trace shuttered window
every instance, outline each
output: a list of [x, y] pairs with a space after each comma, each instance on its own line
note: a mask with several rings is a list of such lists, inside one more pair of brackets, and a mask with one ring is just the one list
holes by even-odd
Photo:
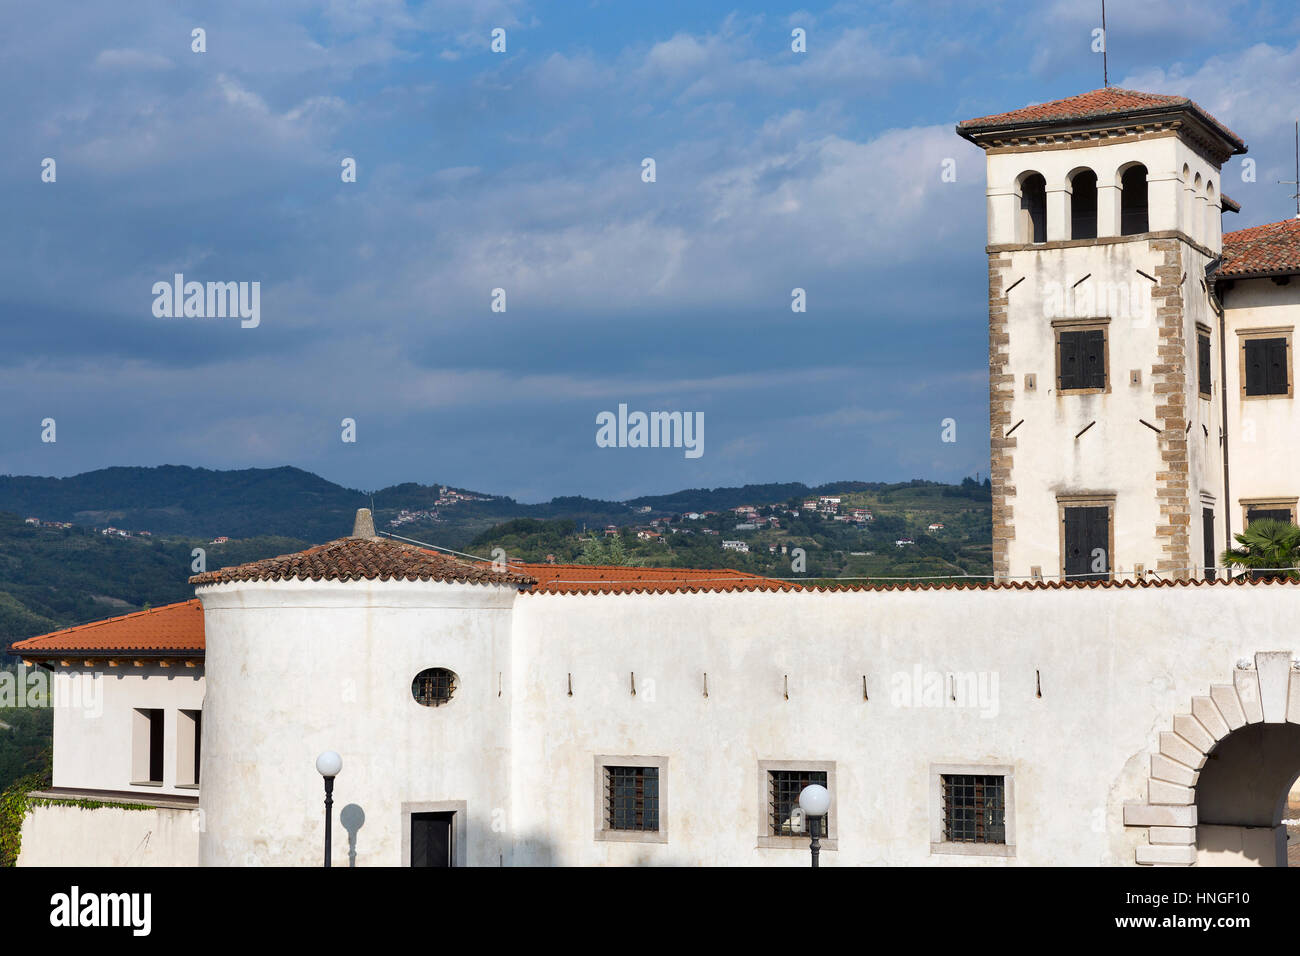
[[1292, 523], [1292, 515], [1290, 509], [1284, 508], [1248, 508], [1247, 513], [1247, 524], [1261, 520], [1270, 519], [1286, 523]]
[[1065, 575], [1068, 580], [1109, 580], [1112, 559], [1109, 552], [1109, 536], [1110, 509], [1105, 506], [1078, 506], [1064, 508]]
[[1288, 340], [1285, 336], [1272, 338], [1253, 338], [1244, 341], [1244, 373], [1246, 394], [1250, 396], [1263, 395], [1285, 395], [1289, 393], [1288, 356]]
[[1204, 334], [1198, 334], [1198, 390], [1200, 395], [1209, 398], [1212, 394], [1210, 340], [1209, 336]]
[[1216, 574], [1215, 568], [1216, 564], [1216, 556], [1214, 542], [1214, 513], [1212, 509], [1203, 508], [1202, 520], [1203, 526], [1203, 565], [1205, 579], [1209, 581], [1215, 580]]
[[1058, 386], [1059, 390], [1106, 388], [1106, 332], [1102, 329], [1062, 330], [1058, 332], [1059, 367], [1060, 371]]

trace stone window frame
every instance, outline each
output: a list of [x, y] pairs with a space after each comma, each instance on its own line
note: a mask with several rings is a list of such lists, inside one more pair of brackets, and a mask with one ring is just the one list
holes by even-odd
[[[1237, 330], [1239, 360], [1238, 364], [1239, 380], [1239, 396], [1241, 400], [1250, 401], [1289, 398], [1294, 398], [1295, 382], [1295, 373], [1293, 355], [1293, 341], [1294, 325], [1290, 326], [1258, 327]], [[1288, 388], [1286, 393], [1248, 395], [1246, 388], [1246, 342], [1250, 339], [1284, 338], [1286, 343]]]
[[1297, 504], [1300, 500], [1300, 496], [1277, 496], [1250, 498], [1239, 498], [1239, 504], [1241, 508], [1242, 529], [1247, 528], [1249, 523], [1248, 518], [1249, 511], [1253, 509], [1286, 509], [1290, 511], [1292, 525], [1296, 523]]
[[[1057, 394], [1067, 395], [1078, 394], [1108, 394], [1112, 391], [1113, 377], [1110, 372], [1110, 345], [1109, 326], [1111, 321], [1110, 317], [1081, 317], [1056, 319], [1051, 321], [1053, 340], [1054, 364], [1054, 382]], [[1060, 334], [1064, 331], [1076, 332], [1097, 331], [1103, 332], [1103, 371], [1105, 383], [1104, 387], [1061, 388], [1061, 341]]]
[[757, 848], [808, 849], [810, 844], [810, 836], [806, 833], [788, 836], [775, 835], [771, 833], [771, 814], [769, 773], [775, 771], [799, 771], [822, 772], [826, 774], [826, 788], [830, 792], [831, 802], [827, 833], [819, 842], [819, 849], [833, 851], [838, 849], [839, 821], [841, 814], [837, 800], [837, 774], [835, 761], [815, 760], [759, 760], [758, 765], [758, 823]]
[[1116, 494], [1112, 492], [1092, 492], [1073, 494], [1058, 494], [1056, 498], [1058, 515], [1058, 532], [1059, 580], [1063, 583], [1067, 582], [1066, 574], [1065, 511], [1066, 507], [1107, 507], [1109, 512], [1108, 529], [1108, 580], [1115, 581], [1116, 567], [1115, 554]]
[[[453, 813], [452, 824], [452, 868], [462, 868], [467, 866], [467, 801], [459, 801], [422, 801], [402, 802], [400, 806], [400, 816], [401, 866], [407, 868], [411, 867], [411, 818], [414, 813]], [[345, 840], [349, 836], [345, 829], [344, 834]]]
[[[956, 855], [1013, 858], [1017, 856], [1014, 765], [998, 764], [931, 764], [929, 769], [930, 831], [930, 855]], [[970, 775], [1001, 776], [1004, 780], [1004, 817], [1005, 843], [980, 843], [952, 842], [944, 839], [944, 814], [942, 790], [942, 777], [948, 775]]]
[[[595, 755], [594, 760], [594, 841], [601, 842], [654, 843], [665, 844], [669, 842], [668, 787], [669, 757], [665, 756], [635, 755]], [[634, 767], [655, 768], [658, 772], [658, 829], [654, 831], [613, 829], [609, 827], [606, 814], [608, 791], [605, 771], [606, 767]]]

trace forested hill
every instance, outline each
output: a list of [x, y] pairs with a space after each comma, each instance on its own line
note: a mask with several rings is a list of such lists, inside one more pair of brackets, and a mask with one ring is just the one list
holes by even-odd
[[[515, 518], [572, 519], [580, 525], [632, 524], [647, 507], [653, 513], [722, 510], [742, 505], [782, 502], [798, 496], [878, 492], [893, 485], [846, 480], [813, 487], [797, 482], [760, 484], [714, 489], [693, 489], [617, 502], [574, 496], [557, 497], [546, 503], [520, 504], [512, 498], [434, 484], [405, 483], [369, 492], [347, 488], [299, 468], [216, 470], [171, 465], [156, 467], [113, 467], [64, 478], [0, 476], [0, 512], [97, 528], [109, 527], [196, 538], [278, 536], [320, 543], [348, 534], [357, 508], [374, 506], [377, 529], [436, 531], [436, 543], [459, 548], [496, 524]], [[413, 517], [396, 525], [392, 522], [404, 511]], [[953, 487], [925, 481], [905, 485]]]

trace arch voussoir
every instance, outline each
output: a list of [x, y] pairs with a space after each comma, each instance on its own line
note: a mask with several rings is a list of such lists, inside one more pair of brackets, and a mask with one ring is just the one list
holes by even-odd
[[1192, 713], [1217, 742], [1227, 736], [1232, 731], [1211, 696], [1200, 696], [1192, 699]]
[[1207, 756], [1207, 752], [1200, 749], [1175, 732], [1169, 731], [1159, 733], [1159, 752], [1172, 760], [1176, 761], [1194, 770], [1198, 770], [1203, 766]]
[[1173, 720], [1173, 727], [1175, 732], [1202, 752], [1208, 754], [1215, 746], [1217, 739], [1191, 714], [1181, 714], [1175, 716]]
[[1233, 683], [1247, 724], [1262, 723], [1264, 719], [1261, 698], [1258, 674], [1252, 663], [1247, 666], [1239, 666], [1234, 670]]
[[1218, 708], [1226, 723], [1230, 732], [1242, 728], [1246, 723], [1246, 717], [1234, 686], [1230, 684], [1217, 684], [1211, 686], [1210, 696]]
[[1199, 777], [1199, 772], [1162, 754], [1151, 754], [1151, 762], [1150, 777], [1184, 786], [1194, 786]]

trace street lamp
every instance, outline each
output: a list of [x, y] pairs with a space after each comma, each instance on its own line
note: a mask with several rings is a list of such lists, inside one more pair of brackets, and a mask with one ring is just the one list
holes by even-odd
[[338, 753], [331, 751], [327, 751], [320, 754], [316, 760], [316, 768], [324, 779], [325, 799], [325, 828], [324, 867], [328, 869], [331, 865], [332, 793], [335, 778], [341, 770], [342, 760]]
[[798, 804], [804, 815], [810, 834], [811, 866], [818, 869], [820, 848], [819, 835], [822, 820], [826, 817], [830, 807], [831, 799], [828, 789], [816, 783], [804, 788], [799, 795]]

